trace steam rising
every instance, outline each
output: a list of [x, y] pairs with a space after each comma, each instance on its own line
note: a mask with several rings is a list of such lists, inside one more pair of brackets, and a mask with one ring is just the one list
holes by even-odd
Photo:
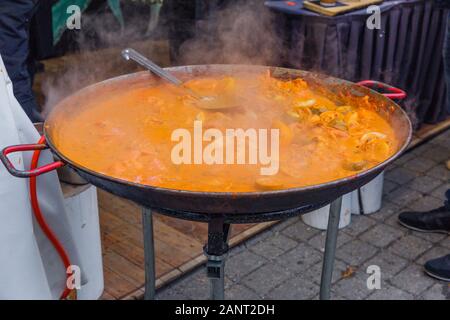
[[[128, 22], [123, 30], [112, 15], [98, 14], [83, 14], [81, 31], [74, 30], [75, 38], [70, 46], [75, 48], [76, 54], [68, 54], [58, 60], [63, 62], [63, 67], [59, 65], [57, 73], [51, 72], [47, 73], [42, 83], [42, 90], [45, 96], [45, 103], [43, 109], [46, 116], [59, 101], [82, 88], [100, 81], [123, 74], [134, 72], [141, 70], [134, 64], [125, 62], [120, 55], [120, 51], [127, 46], [132, 46], [149, 56], [155, 55], [163, 56], [157, 52], [160, 48], [148, 42], [141, 42], [134, 44], [142, 33], [142, 23], [138, 20], [135, 24]], [[160, 59], [156, 62], [167, 65], [169, 61]], [[48, 70], [55, 67], [54, 63], [45, 66]], [[107, 48], [99, 51], [94, 50], [99, 47]]]
[[199, 28], [199, 33], [194, 39], [186, 41], [180, 48], [180, 59], [183, 64], [195, 64], [218, 63], [276, 65], [281, 59], [284, 51], [281, 37], [277, 35], [277, 27], [274, 14], [265, 7], [262, 1], [237, 1], [224, 9], [214, 13], [209, 19], [205, 28]]
[[[142, 21], [132, 19], [126, 20], [126, 28], [122, 30], [113, 17], [95, 14], [89, 15], [84, 14], [82, 18], [82, 32], [77, 35], [75, 45], [80, 52], [75, 55], [64, 56], [64, 69], [54, 77], [44, 79], [42, 89], [46, 98], [43, 110], [46, 115], [55, 104], [65, 97], [86, 86], [118, 75], [133, 72], [141, 69], [133, 64], [123, 61], [119, 53], [124, 47], [131, 46], [142, 52], [158, 63], [164, 66], [169, 64], [167, 48], [164, 53], [161, 46], [155, 48], [155, 42], [149, 41], [133, 43], [139, 33], [142, 33]], [[176, 64], [197, 64], [222, 63], [275, 65], [280, 59], [280, 53], [284, 52], [280, 38], [276, 34], [275, 20], [271, 12], [264, 6], [262, 1], [237, 1], [223, 9], [212, 13], [204, 27], [199, 29], [195, 37], [185, 42], [180, 49], [180, 58]], [[91, 49], [98, 46], [117, 48], [102, 50], [100, 55]], [[91, 38], [95, 33], [94, 42]]]

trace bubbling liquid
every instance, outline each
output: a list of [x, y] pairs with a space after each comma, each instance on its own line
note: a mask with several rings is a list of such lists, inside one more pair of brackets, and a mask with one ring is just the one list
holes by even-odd
[[[361, 97], [361, 103], [353, 105], [339, 105], [313, 90], [303, 79], [283, 80], [276, 79], [267, 74], [249, 74], [236, 76], [216, 77], [198, 77], [186, 82], [186, 86], [202, 95], [228, 99], [240, 105], [234, 109], [208, 111], [201, 109], [195, 100], [170, 84], [160, 84], [149, 87], [127, 87], [92, 98], [53, 135], [53, 143], [63, 155], [78, 165], [103, 174], [134, 183], [180, 190], [222, 192], [246, 192], [294, 188], [324, 183], [350, 176], [370, 168], [389, 158], [398, 150], [399, 144], [393, 128], [370, 104], [368, 97]], [[226, 131], [231, 129], [279, 131], [278, 159], [276, 163], [277, 171], [269, 175], [261, 175], [261, 168], [268, 165], [249, 161], [251, 150], [261, 145], [250, 145], [249, 139], [244, 140], [245, 162], [237, 162], [238, 143], [234, 144], [233, 150], [223, 150], [223, 164], [191, 163], [174, 163], [173, 158], [173, 149], [178, 142], [172, 140], [174, 130], [184, 129], [194, 137], [194, 121], [201, 122], [203, 131], [214, 128], [226, 136]], [[194, 159], [194, 140], [190, 148], [184, 149], [186, 159]], [[233, 161], [225, 162], [227, 154], [234, 153]], [[210, 143], [202, 140], [203, 149]]]

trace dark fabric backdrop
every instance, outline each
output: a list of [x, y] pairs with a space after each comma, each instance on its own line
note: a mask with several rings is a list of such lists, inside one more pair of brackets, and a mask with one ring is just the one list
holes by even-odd
[[[286, 44], [286, 50], [280, 50], [280, 65], [324, 73], [352, 81], [367, 79], [379, 80], [404, 89], [409, 95], [404, 104], [406, 108], [415, 111], [416, 119], [413, 119], [417, 128], [422, 122], [434, 123], [446, 118], [446, 94], [443, 67], [443, 42], [448, 9], [440, 7], [433, 0], [400, 0], [398, 1], [385, 1], [382, 5], [382, 30], [369, 30], [366, 26], [367, 14], [365, 9], [334, 17], [325, 17], [303, 9], [299, 15], [278, 14], [277, 28], [282, 29], [281, 36]], [[186, 2], [179, 0], [165, 0], [163, 14], [168, 25], [172, 59], [175, 64], [183, 62], [177, 61], [178, 51], [183, 42], [200, 34], [208, 33], [212, 43], [215, 35], [209, 31], [207, 20], [211, 21], [213, 7], [223, 7], [223, 0], [199, 0]]]
[[359, 14], [352, 14], [331, 18], [314, 15], [290, 16], [290, 52], [287, 64], [291, 67], [313, 70], [353, 81], [367, 79], [380, 80], [406, 90], [408, 94], [405, 106], [416, 111], [416, 124], [438, 122], [446, 116], [445, 84], [442, 54], [447, 14], [447, 10], [437, 7], [433, 1], [422, 0], [393, 1], [393, 5], [382, 12], [382, 23], [381, 30], [371, 30], [366, 27], [367, 14], [363, 11]]

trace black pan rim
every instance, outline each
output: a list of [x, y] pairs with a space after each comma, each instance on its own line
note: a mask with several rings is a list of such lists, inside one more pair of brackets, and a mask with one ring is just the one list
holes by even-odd
[[[46, 125], [44, 123], [44, 133], [48, 145], [54, 154], [64, 162], [75, 169], [108, 181], [155, 192], [175, 195], [180, 194], [194, 197], [198, 196], [228, 199], [235, 196], [252, 198], [269, 197], [281, 194], [305, 192], [320, 189], [324, 189], [343, 184], [353, 180], [363, 178], [377, 171], [380, 171], [400, 156], [405, 151], [412, 139], [412, 124], [406, 112], [396, 103], [375, 91], [365, 87], [358, 86], [362, 90], [365, 90], [380, 99], [387, 101], [401, 112], [404, 119], [408, 127], [408, 135], [403, 144], [396, 153], [384, 161], [369, 169], [354, 175], [339, 179], [323, 183], [301, 187], [267, 191], [237, 192], [212, 192], [172, 189], [141, 184], [109, 176], [92, 170], [76, 163], [63, 155], [54, 145], [51, 138]], [[185, 69], [200, 68], [245, 68], [257, 70], [282, 70], [288, 72], [293, 72], [306, 74], [321, 78], [338, 81], [343, 84], [351, 86], [357, 86], [357, 84], [349, 81], [325, 75], [302, 70], [268, 66], [252, 65], [243, 65], [211, 64], [209, 65], [192, 65], [167, 68], [170, 71], [181, 72]], [[79, 95], [88, 90], [92, 90], [97, 87], [126, 79], [135, 78], [149, 73], [146, 71], [142, 71], [112, 78], [93, 84], [82, 89], [67, 97], [57, 104], [60, 104], [67, 100]]]

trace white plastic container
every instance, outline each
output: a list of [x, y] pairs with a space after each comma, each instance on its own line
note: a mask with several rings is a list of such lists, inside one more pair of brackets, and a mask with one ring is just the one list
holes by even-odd
[[70, 191], [65, 190], [65, 207], [70, 218], [69, 224], [80, 252], [80, 258], [83, 265], [83, 270], [87, 283], [77, 290], [77, 300], [92, 300], [97, 299], [102, 295], [104, 288], [103, 272], [101, 242], [97, 198], [97, 192], [94, 186], [88, 185], [86, 186], [69, 187]]
[[384, 177], [384, 172], [380, 174], [370, 182], [359, 189], [352, 192], [351, 196], [352, 200], [352, 214], [370, 214], [376, 212], [381, 209], [382, 204], [382, 200]]
[[[326, 206], [313, 212], [311, 212], [301, 216], [304, 223], [312, 227], [322, 230], [326, 230], [328, 225], [329, 212], [330, 210], [330, 205]], [[341, 208], [341, 214], [339, 224], [339, 228], [341, 229], [349, 225], [351, 221], [352, 205], [352, 197], [350, 193], [343, 196]]]
[[[374, 213], [381, 209], [382, 204], [382, 200], [384, 177], [384, 172], [383, 172], [361, 188], [343, 196], [341, 216], [339, 228], [343, 228], [349, 225], [351, 221], [351, 214], [369, 214]], [[329, 210], [330, 206], [328, 206], [304, 215], [302, 217], [304, 223], [317, 229], [326, 230], [328, 222]]]

